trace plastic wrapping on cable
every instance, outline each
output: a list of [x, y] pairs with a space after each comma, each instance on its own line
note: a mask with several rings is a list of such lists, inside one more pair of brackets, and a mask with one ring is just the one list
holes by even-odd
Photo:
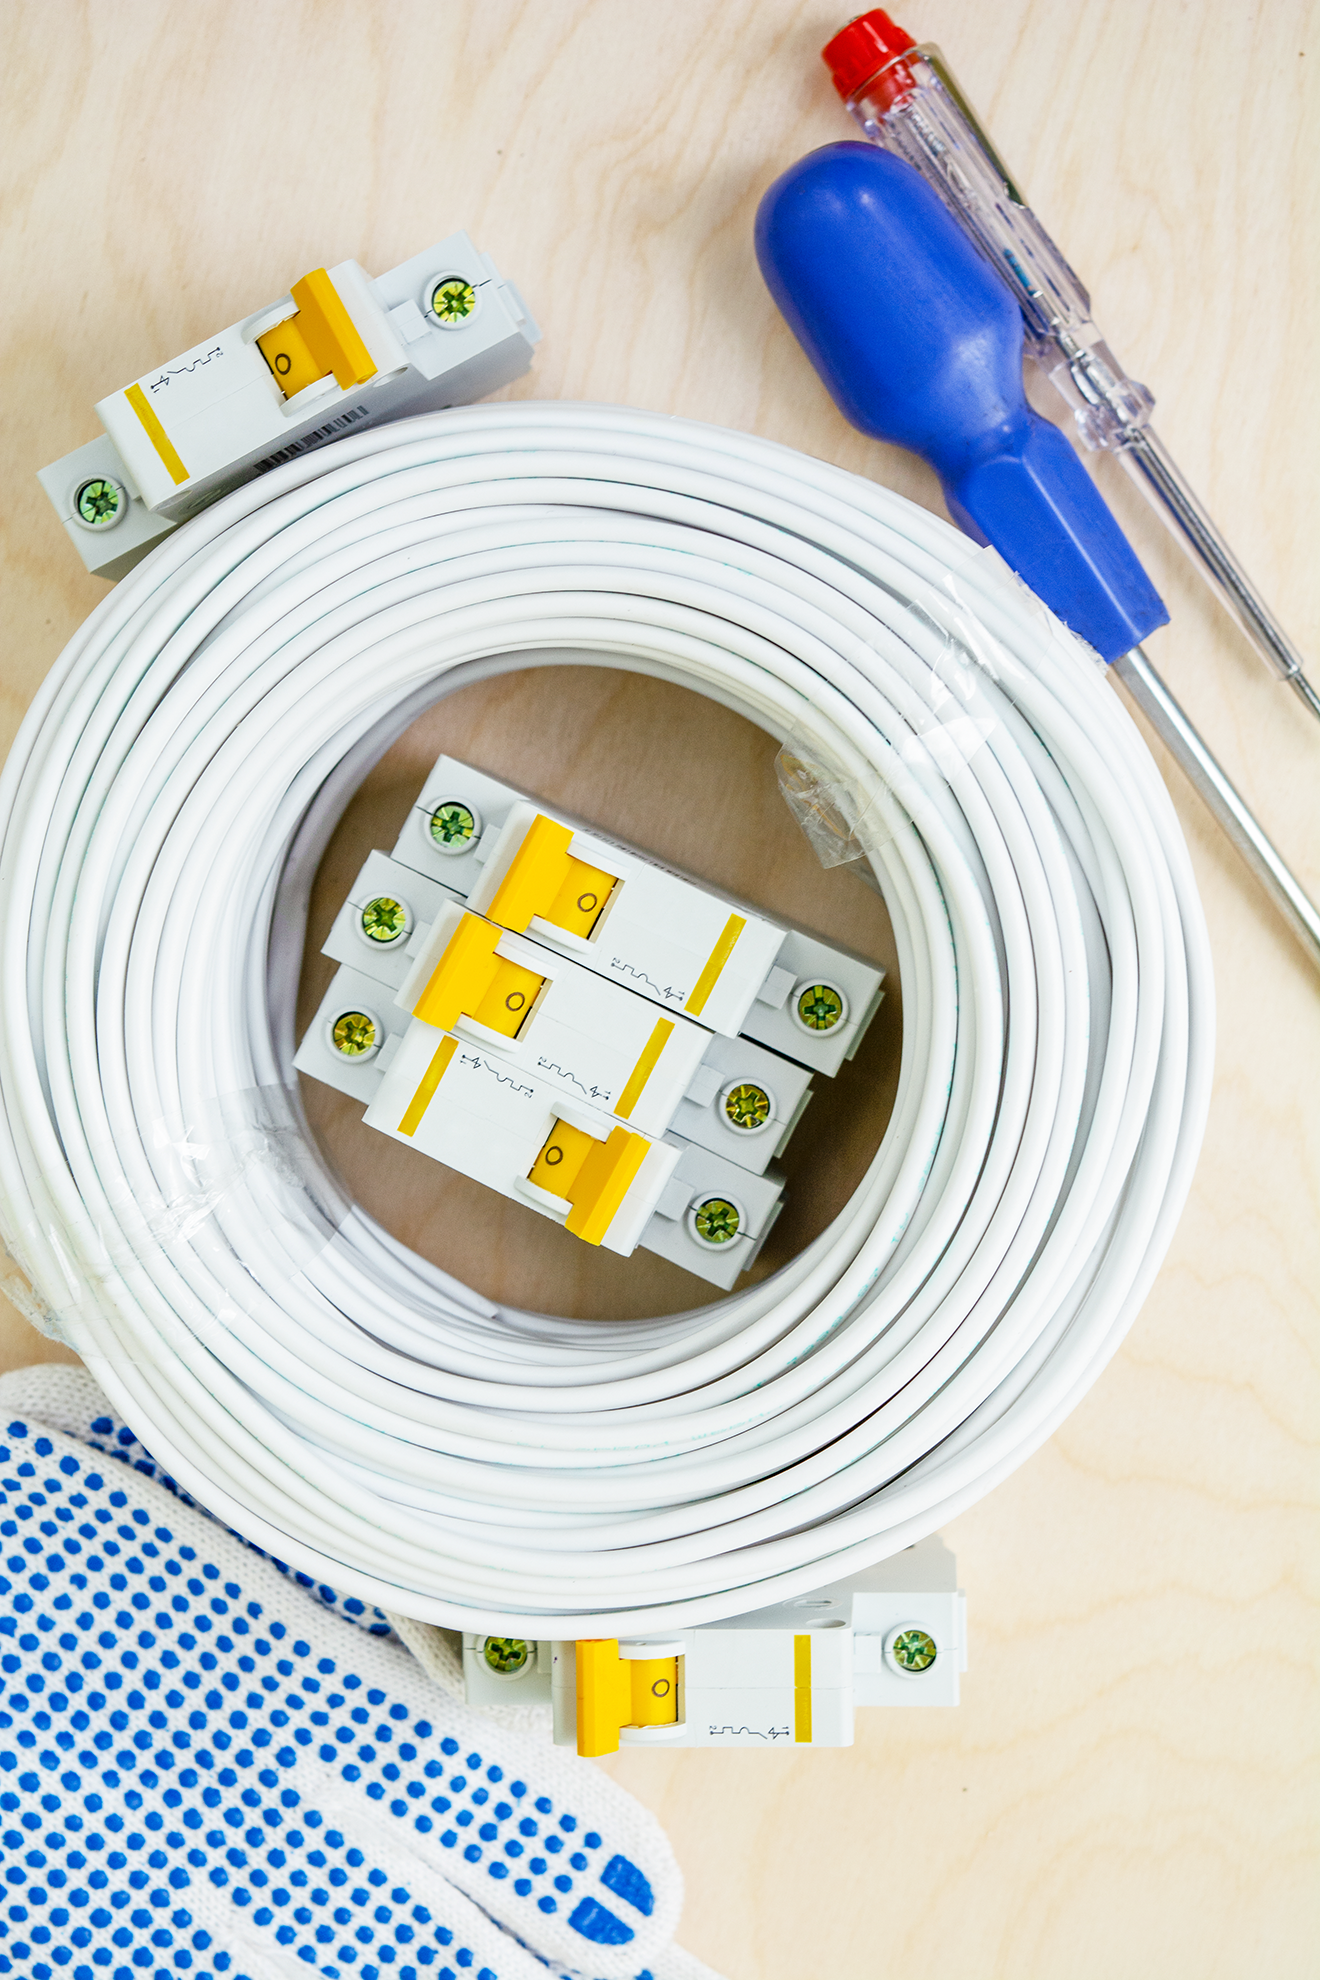
[[[1176, 817], [1137, 732], [1085, 651], [957, 531], [887, 491], [767, 442], [621, 409], [527, 404], [469, 409], [391, 426], [288, 463], [194, 519], [105, 599], [50, 672], [1, 778], [0, 1231], [47, 1327], [74, 1346], [154, 1453], [199, 1500], [284, 1561], [399, 1614], [477, 1630], [614, 1635], [702, 1621], [799, 1594], [899, 1550], [977, 1499], [1049, 1436], [1113, 1355], [1159, 1267], [1190, 1183], [1210, 1089], [1213, 996], [1205, 931]], [[311, 875], [356, 783], [425, 705], [497, 670], [566, 663], [630, 667], [710, 694], [772, 734], [794, 809], [881, 888], [894, 926], [905, 1005], [902, 1062], [892, 1120], [865, 1179], [836, 1221], [775, 1277], [698, 1312], [630, 1323], [584, 1323], [503, 1309], [417, 1258], [346, 1200], [305, 1136], [292, 1069], [292, 1011]]]
[[[916, 602], [910, 605], [912, 626], [925, 628], [934, 641], [927, 674], [918, 685], [928, 705], [913, 722], [915, 753], [929, 752], [937, 761], [955, 755], [968, 759], [993, 732], [997, 719], [977, 690], [976, 666], [986, 667], [992, 680], [999, 683], [1004, 649], [967, 606], [955, 572], [947, 572], [941, 581], [951, 603], [934, 615]], [[883, 781], [870, 765], [846, 767], [801, 724], [784, 741], [774, 764], [781, 794], [825, 869], [876, 855], [892, 836]], [[1050, 640], [1058, 624], [1034, 596], [1019, 584], [1021, 596], [1040, 623], [1042, 639]], [[978, 552], [1007, 582], [1018, 583], [992, 546]]]

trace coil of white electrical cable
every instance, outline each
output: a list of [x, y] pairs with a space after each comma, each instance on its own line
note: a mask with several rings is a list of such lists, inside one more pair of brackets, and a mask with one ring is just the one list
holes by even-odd
[[[2, 915], [0, 1219], [36, 1311], [78, 1352], [153, 1453], [202, 1503], [285, 1562], [395, 1611], [461, 1628], [608, 1636], [707, 1621], [803, 1593], [896, 1552], [977, 1500], [1049, 1437], [1111, 1358], [1153, 1281], [1188, 1190], [1209, 1102], [1214, 1001], [1207, 937], [1180, 828], [1150, 756], [1095, 660], [953, 528], [882, 488], [768, 442], [620, 408], [510, 403], [389, 425], [285, 464], [187, 524], [105, 598], [49, 674], [0, 778]], [[310, 875], [357, 782], [423, 706], [495, 669], [587, 659], [657, 674], [714, 697], [850, 777], [871, 805], [870, 860], [894, 925], [906, 1011], [897, 1103], [872, 1168], [836, 1222], [777, 1276], [695, 1313], [612, 1325], [493, 1310], [339, 1200], [299, 1124], [291, 1016]]]

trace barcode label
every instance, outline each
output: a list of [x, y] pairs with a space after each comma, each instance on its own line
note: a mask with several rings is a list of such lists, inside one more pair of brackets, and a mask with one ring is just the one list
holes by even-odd
[[267, 457], [255, 465], [252, 471], [254, 475], [262, 473], [326, 442], [343, 429], [368, 416], [368, 409], [363, 405], [348, 410], [331, 421]]

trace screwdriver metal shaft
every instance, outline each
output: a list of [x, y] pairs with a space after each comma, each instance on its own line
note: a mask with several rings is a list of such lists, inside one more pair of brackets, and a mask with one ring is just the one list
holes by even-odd
[[1179, 542], [1186, 548], [1250, 641], [1314, 716], [1320, 719], [1320, 696], [1303, 670], [1300, 654], [1243, 570], [1151, 425], [1134, 428], [1115, 454]]

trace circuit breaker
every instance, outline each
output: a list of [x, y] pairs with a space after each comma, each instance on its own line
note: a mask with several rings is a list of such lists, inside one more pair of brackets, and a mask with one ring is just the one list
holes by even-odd
[[858, 1707], [956, 1707], [967, 1662], [965, 1598], [956, 1586], [956, 1559], [939, 1536], [931, 1536], [876, 1567], [784, 1604], [750, 1612], [721, 1622], [631, 1639], [537, 1640], [466, 1634], [462, 1642], [467, 1699], [473, 1704], [550, 1703], [556, 1742], [593, 1757], [633, 1745], [759, 1749], [792, 1753], [802, 1747], [851, 1746]]
[[526, 372], [540, 332], [513, 284], [460, 231], [374, 280], [352, 260], [309, 272], [283, 297], [213, 335], [96, 404], [104, 434], [39, 472], [39, 479], [89, 572], [120, 578], [177, 525], [225, 493], [301, 453], [396, 418], [477, 400]]

